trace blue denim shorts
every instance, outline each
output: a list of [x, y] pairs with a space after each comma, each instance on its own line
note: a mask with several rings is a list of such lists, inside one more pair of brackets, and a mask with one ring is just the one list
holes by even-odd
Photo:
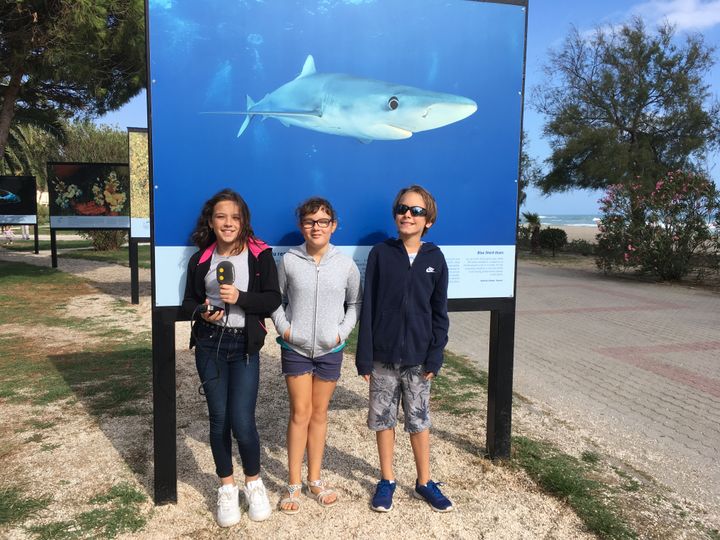
[[282, 347], [281, 352], [281, 362], [283, 375], [288, 376], [294, 376], [303, 375], [309, 373], [323, 380], [330, 381], [337, 381], [340, 377], [343, 355], [342, 350], [330, 353], [314, 358], [309, 358], [302, 355], [293, 350]]

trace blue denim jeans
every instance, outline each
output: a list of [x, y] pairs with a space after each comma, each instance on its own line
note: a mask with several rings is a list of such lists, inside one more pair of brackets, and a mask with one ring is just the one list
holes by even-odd
[[260, 444], [255, 419], [255, 412], [259, 381], [259, 354], [246, 355], [246, 337], [242, 334], [221, 333], [221, 328], [214, 329], [202, 324], [196, 324], [196, 365], [204, 390], [208, 407], [210, 426], [210, 444], [218, 476], [222, 478], [233, 475], [231, 431], [237, 442], [244, 474], [251, 477], [260, 473]]

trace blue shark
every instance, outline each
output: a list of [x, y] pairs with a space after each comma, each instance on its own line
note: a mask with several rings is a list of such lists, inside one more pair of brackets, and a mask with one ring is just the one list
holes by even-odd
[[21, 198], [17, 195], [9, 191], [0, 189], [0, 204], [13, 204], [21, 202]]
[[247, 111], [236, 113], [247, 115], [237, 135], [241, 136], [254, 117], [275, 118], [286, 126], [295, 126], [328, 134], [355, 138], [366, 143], [375, 140], [393, 140], [408, 139], [415, 133], [439, 128], [465, 119], [477, 110], [477, 104], [469, 98], [450, 94], [430, 91], [404, 85], [335, 73], [317, 73], [313, 56], [308, 54], [301, 72], [295, 79], [281, 86], [256, 103], [247, 95]]

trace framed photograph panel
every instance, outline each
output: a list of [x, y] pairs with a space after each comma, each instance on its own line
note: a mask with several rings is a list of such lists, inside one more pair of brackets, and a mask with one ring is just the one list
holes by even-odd
[[294, 210], [305, 199], [316, 194], [330, 199], [339, 214], [339, 225], [331, 241], [354, 257], [362, 271], [371, 245], [396, 234], [391, 206], [398, 189], [417, 182], [434, 194], [439, 208], [438, 219], [425, 238], [441, 246], [450, 267], [450, 299], [510, 298], [514, 297], [519, 148], [522, 116], [526, 10], [522, 2], [479, 2], [463, 0], [420, 0], [271, 2], [177, 1], [149, 0], [149, 35], [154, 248], [156, 306], [179, 306], [184, 285], [186, 261], [195, 249], [188, 241], [204, 201], [224, 187], [234, 188], [249, 202], [255, 234], [273, 246], [276, 257], [301, 241]]

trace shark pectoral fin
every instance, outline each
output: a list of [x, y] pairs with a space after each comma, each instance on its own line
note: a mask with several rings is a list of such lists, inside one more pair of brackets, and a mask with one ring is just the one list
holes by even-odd
[[247, 109], [248, 113], [239, 130], [237, 136], [239, 138], [249, 125], [251, 120], [254, 115], [250, 114], [251, 109], [255, 104], [254, 100], [248, 95], [246, 96]]
[[253, 116], [251, 115], [247, 115], [237, 134], [238, 139], [241, 136], [248, 126]]
[[[282, 117], [278, 117], [277, 120], [281, 122], [280, 123], [286, 127], [288, 127], [291, 125]], [[265, 116], [263, 119], [266, 118]]]
[[358, 141], [364, 144], [369, 144], [373, 141], [372, 139], [362, 138], [357, 138]]

